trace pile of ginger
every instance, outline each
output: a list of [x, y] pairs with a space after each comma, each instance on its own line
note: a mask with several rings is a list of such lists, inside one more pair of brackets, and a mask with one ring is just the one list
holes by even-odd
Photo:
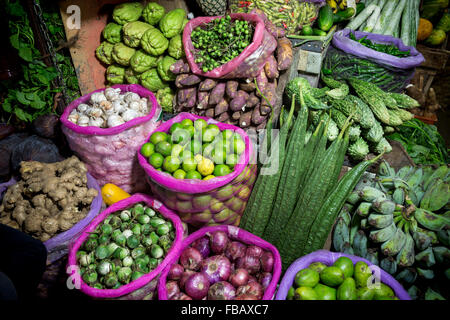
[[43, 163], [35, 161], [21, 161], [20, 176], [20, 181], [9, 187], [4, 196], [0, 209], [0, 222], [11, 227], [18, 229], [44, 242], [57, 234], [68, 230], [81, 220], [85, 218], [90, 209], [91, 202], [99, 194], [96, 189], [87, 187], [87, 168], [77, 157], [73, 156], [60, 162], [52, 163]]

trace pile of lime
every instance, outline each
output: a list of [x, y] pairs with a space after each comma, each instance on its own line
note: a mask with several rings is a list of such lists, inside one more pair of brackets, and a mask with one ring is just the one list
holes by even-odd
[[160, 131], [154, 132], [150, 137], [149, 141], [143, 145], [140, 152], [156, 170], [162, 171], [170, 174], [177, 179], [197, 179], [208, 180], [220, 176], [224, 176], [232, 172], [235, 166], [239, 162], [240, 156], [245, 150], [245, 143], [240, 134], [232, 130], [220, 130], [216, 124], [208, 124], [204, 119], [198, 119], [194, 121], [190, 119], [186, 119], [172, 124], [168, 133]]
[[399, 300], [392, 289], [387, 285], [372, 276], [372, 271], [368, 265], [363, 261], [359, 261], [355, 264], [347, 257], [339, 257], [332, 266], [328, 266], [320, 262], [311, 263], [308, 267], [297, 272], [293, 284], [289, 290], [287, 296], [286, 300]]

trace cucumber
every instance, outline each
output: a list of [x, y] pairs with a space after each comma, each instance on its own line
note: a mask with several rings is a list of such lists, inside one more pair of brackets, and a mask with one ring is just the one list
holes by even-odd
[[333, 12], [331, 7], [327, 3], [326, 5], [320, 8], [318, 17], [317, 22], [319, 28], [324, 31], [329, 31], [333, 25]]
[[340, 11], [339, 11], [333, 15], [333, 23], [336, 24], [349, 19], [355, 14], [355, 9], [351, 7], [349, 7], [344, 10]]

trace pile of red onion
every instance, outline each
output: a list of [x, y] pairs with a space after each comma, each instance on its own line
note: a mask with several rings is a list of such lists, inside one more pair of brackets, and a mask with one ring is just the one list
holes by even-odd
[[238, 241], [232, 241], [224, 231], [217, 231], [208, 236], [206, 235], [194, 241], [191, 246], [185, 249], [180, 256], [179, 263], [172, 265], [168, 274], [166, 287], [169, 300], [261, 300], [265, 290], [271, 282], [274, 262], [274, 258], [272, 253], [254, 245], [246, 245]]

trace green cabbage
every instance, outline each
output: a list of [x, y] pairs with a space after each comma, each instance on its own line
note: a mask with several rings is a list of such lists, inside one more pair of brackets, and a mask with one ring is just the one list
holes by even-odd
[[183, 45], [182, 39], [181, 35], [176, 35], [175, 37], [171, 38], [169, 42], [168, 51], [169, 55], [176, 59], [180, 59], [181, 58], [185, 55]]
[[109, 83], [114, 84], [120, 84], [124, 83], [124, 80], [125, 68], [122, 67], [118, 65], [112, 65], [107, 68], [106, 73], [106, 78]]
[[108, 65], [112, 64], [114, 62], [112, 58], [112, 52], [114, 45], [107, 41], [103, 41], [100, 45], [96, 50], [96, 57], [102, 62]]
[[102, 32], [104, 39], [113, 44], [119, 43], [121, 40], [121, 36], [122, 26], [112, 22], [106, 25]]
[[158, 23], [165, 14], [165, 8], [157, 3], [153, 2], [151, 2], [147, 4], [142, 13], [142, 15], [144, 19], [148, 24], [155, 25]]
[[143, 35], [141, 39], [141, 45], [144, 50], [148, 53], [152, 55], [157, 56], [162, 55], [168, 47], [169, 42], [159, 30], [153, 27], [146, 31]]
[[153, 68], [141, 74], [140, 78], [141, 80], [141, 85], [153, 92], [157, 92], [159, 89], [163, 89], [169, 86], [169, 84], [161, 79], [156, 68]]
[[129, 47], [122, 43], [118, 43], [114, 45], [112, 52], [112, 57], [114, 61], [121, 65], [125, 66], [129, 66], [131, 57], [133, 56], [136, 51], [135, 49]]
[[132, 84], [139, 84], [140, 82], [140, 78], [139, 80], [140, 74], [133, 71], [133, 69], [129, 68], [127, 68], [124, 73], [124, 77], [127, 83]]
[[142, 36], [149, 28], [152, 28], [152, 26], [146, 23], [139, 21], [135, 21], [127, 23], [123, 27], [123, 40], [126, 45], [130, 47], [139, 47]]
[[131, 57], [130, 61], [130, 65], [134, 72], [141, 73], [146, 71], [152, 68], [157, 66], [158, 57], [146, 54], [142, 49], [140, 49], [135, 52], [135, 54]]
[[181, 33], [185, 24], [186, 13], [187, 12], [183, 9], [178, 8], [171, 11], [164, 15], [162, 19], [160, 20], [159, 25], [161, 31], [166, 38], [171, 38]]
[[170, 66], [176, 62], [176, 60], [170, 56], [166, 56], [159, 60], [157, 66], [158, 73], [163, 80], [166, 81], [174, 81], [176, 77], [173, 73], [169, 70]]
[[114, 20], [115, 21], [119, 24], [122, 25], [126, 24], [128, 22], [137, 21], [140, 17], [143, 10], [143, 7], [141, 3], [137, 2], [129, 2], [127, 3], [123, 3], [118, 5], [114, 8], [112, 16]]

